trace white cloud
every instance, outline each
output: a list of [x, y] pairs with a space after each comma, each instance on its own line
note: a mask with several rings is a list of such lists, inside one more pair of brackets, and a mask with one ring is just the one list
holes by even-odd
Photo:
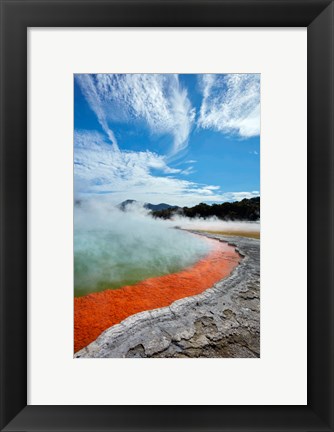
[[198, 126], [207, 129], [213, 129], [217, 131], [229, 134], [236, 134], [243, 138], [260, 135], [260, 74], [239, 74], [217, 75], [206, 74], [199, 77], [203, 96], [198, 122]]
[[151, 132], [157, 134], [171, 134], [173, 138], [173, 145], [170, 154], [176, 154], [185, 149], [188, 143], [188, 138], [195, 119], [195, 111], [192, 107], [186, 91], [180, 84], [178, 75], [172, 74], [110, 74], [82, 75], [78, 74], [76, 78], [87, 100], [103, 128], [109, 136], [108, 119], [117, 122], [144, 122]]
[[246, 198], [248, 199], [260, 196], [260, 192], [258, 191], [253, 191], [249, 192], [243, 191], [245, 192], [228, 192], [224, 193], [221, 195], [224, 199], [224, 201], [229, 201], [231, 202], [236, 201], [240, 201]]
[[92, 76], [88, 74], [80, 74], [76, 76], [77, 81], [80, 86], [83, 93], [87, 101], [91, 108], [94, 112], [101, 126], [114, 146], [117, 151], [118, 147], [117, 141], [112, 130], [108, 127], [106, 112], [105, 114], [100, 96], [96, 89]]
[[[117, 203], [127, 199], [135, 199], [139, 201], [156, 203], [165, 202], [181, 206], [191, 206], [203, 201], [212, 202], [221, 202], [241, 199], [245, 197], [257, 196], [258, 192], [237, 192], [221, 193], [219, 186], [211, 185], [205, 185], [173, 177], [174, 174], [183, 172], [168, 166], [164, 157], [152, 152], [119, 152], [111, 145], [104, 141], [103, 136], [97, 132], [77, 131], [75, 137], [74, 167], [75, 171], [75, 193], [77, 197], [83, 194], [106, 194], [109, 202]], [[155, 169], [155, 176], [150, 172]], [[156, 171], [161, 172], [158, 176]]]
[[181, 171], [180, 174], [185, 175], [189, 175], [194, 173], [197, 171], [195, 171], [193, 166], [191, 166]]

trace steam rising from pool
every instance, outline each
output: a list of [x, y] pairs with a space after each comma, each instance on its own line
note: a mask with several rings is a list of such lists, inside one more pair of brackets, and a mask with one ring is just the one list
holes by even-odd
[[178, 271], [194, 263], [206, 255], [210, 250], [210, 244], [202, 238], [193, 235], [173, 228], [170, 223], [150, 217], [147, 211], [139, 206], [133, 206], [125, 212], [105, 203], [91, 200], [83, 202], [79, 206], [75, 206], [74, 217], [74, 275], [75, 295], [80, 296], [108, 288], [118, 288], [122, 286], [132, 284], [150, 277], [159, 276]]
[[195, 218], [190, 218], [178, 215], [175, 215], [171, 220], [165, 221], [173, 226], [177, 226], [183, 229], [188, 230], [216, 231], [227, 232], [231, 233], [236, 232], [240, 232], [260, 233], [260, 221], [231, 221], [221, 220], [216, 217], [202, 218], [199, 217]]

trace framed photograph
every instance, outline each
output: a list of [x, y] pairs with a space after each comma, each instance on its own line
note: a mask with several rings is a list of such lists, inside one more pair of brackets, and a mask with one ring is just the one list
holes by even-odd
[[1, 431], [37, 430], [296, 430], [333, 431], [333, 232], [333, 1], [277, 2], [273, 0], [229, 2], [179, 1], [19, 1], [1, 0]]
[[[260, 358], [260, 193], [259, 188], [260, 166], [260, 74], [159, 74], [151, 73], [111, 74], [74, 74], [74, 346], [75, 358]], [[97, 119], [99, 123], [90, 130], [86, 127]], [[221, 185], [222, 171], [228, 191]], [[210, 178], [212, 184], [202, 183], [205, 177]], [[163, 201], [168, 197], [171, 204]]]

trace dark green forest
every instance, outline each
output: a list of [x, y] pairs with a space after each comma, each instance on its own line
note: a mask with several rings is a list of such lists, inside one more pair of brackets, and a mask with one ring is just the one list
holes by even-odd
[[256, 221], [260, 219], [260, 197], [255, 197], [257, 198], [246, 199], [236, 202], [226, 202], [222, 204], [215, 204], [209, 205], [205, 203], [201, 203], [193, 207], [170, 207], [165, 209], [152, 211], [152, 216], [156, 218], [169, 219], [176, 215], [185, 216], [191, 218], [208, 218], [214, 216], [222, 220], [239, 220]]

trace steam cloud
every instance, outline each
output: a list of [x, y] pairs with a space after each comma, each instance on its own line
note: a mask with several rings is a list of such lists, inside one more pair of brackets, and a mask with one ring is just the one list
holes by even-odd
[[245, 232], [258, 233], [260, 230], [260, 222], [230, 221], [224, 221], [215, 217], [205, 218], [189, 218], [180, 216], [176, 216], [168, 223], [174, 226], [176, 225], [183, 229], [188, 230], [198, 230], [217, 231], [233, 233], [234, 232]]
[[75, 260], [74, 264], [75, 280], [75, 295], [79, 296], [107, 288], [115, 288], [151, 277], [171, 273], [193, 264], [208, 253], [211, 247], [209, 243], [203, 239], [182, 231], [173, 229], [173, 223], [155, 219], [147, 214], [147, 210], [135, 205], [124, 212], [105, 202], [96, 200], [90, 200], [75, 207], [74, 236], [74, 248]]

